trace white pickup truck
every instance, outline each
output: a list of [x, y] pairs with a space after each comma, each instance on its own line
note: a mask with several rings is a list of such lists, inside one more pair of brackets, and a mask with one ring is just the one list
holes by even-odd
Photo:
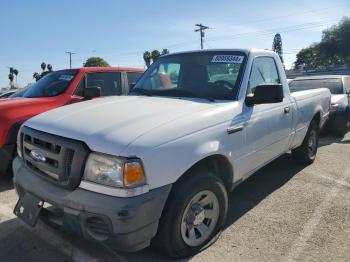
[[319, 130], [328, 118], [330, 99], [329, 89], [319, 89], [290, 93], [282, 64], [274, 52], [263, 50], [235, 50], [211, 50], [180, 53], [163, 56], [151, 66], [139, 80], [129, 96], [105, 98], [71, 105], [36, 116], [23, 124], [18, 135], [18, 156], [13, 164], [14, 182], [19, 198], [14, 213], [29, 225], [34, 226], [39, 218], [53, 226], [78, 234], [86, 238], [112, 244], [119, 250], [134, 251], [147, 247], [151, 243], [166, 255], [173, 258], [189, 256], [207, 246], [221, 230], [227, 214], [228, 193], [257, 170], [290, 150], [297, 161], [303, 164], [311, 164], [316, 156]]

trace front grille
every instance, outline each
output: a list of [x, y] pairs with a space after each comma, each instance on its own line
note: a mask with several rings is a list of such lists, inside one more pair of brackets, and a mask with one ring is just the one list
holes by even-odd
[[83, 142], [66, 138], [59, 136], [50, 134], [33, 129], [24, 126], [21, 130], [21, 148], [25, 164], [38, 175], [50, 181], [66, 188], [72, 189], [78, 186], [84, 169], [85, 162], [89, 152], [88, 147]]

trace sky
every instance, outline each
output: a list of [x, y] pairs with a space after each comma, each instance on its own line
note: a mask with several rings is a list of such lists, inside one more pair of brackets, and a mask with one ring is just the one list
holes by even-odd
[[40, 0], [0, 0], [0, 87], [8, 86], [8, 67], [13, 67], [19, 70], [18, 85], [23, 86], [33, 81], [33, 73], [41, 70], [39, 65], [43, 62], [52, 63], [54, 70], [69, 68], [69, 57], [66, 51], [77, 53], [72, 56], [72, 67], [81, 67], [88, 57], [99, 56], [103, 58], [112, 66], [121, 66], [144, 67], [143, 51], [167, 48], [172, 52], [200, 49], [200, 34], [194, 32], [195, 24], [201, 23], [211, 28], [205, 31], [204, 49], [221, 48], [252, 48], [271, 49], [274, 33], [280, 33], [282, 37], [285, 65], [287, 69], [292, 67], [297, 52], [302, 48], [321, 40], [322, 31], [337, 23], [345, 16], [350, 14], [350, 0], [335, 0], [331, 1], [321, 0], [251, 0], [245, 1], [223, 0], [183, 0], [169, 1], [151, 0], [145, 1], [127, 0], [62, 0], [58, 1]]

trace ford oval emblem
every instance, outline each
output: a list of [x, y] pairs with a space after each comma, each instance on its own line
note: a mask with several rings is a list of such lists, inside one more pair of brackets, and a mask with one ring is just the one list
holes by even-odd
[[32, 158], [33, 159], [36, 161], [41, 162], [45, 162], [46, 160], [46, 158], [40, 150], [33, 149], [32, 151], [31, 149], [30, 155]]

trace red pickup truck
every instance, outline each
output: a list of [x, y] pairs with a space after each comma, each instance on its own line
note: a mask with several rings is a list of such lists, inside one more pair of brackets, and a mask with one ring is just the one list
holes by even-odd
[[130, 84], [134, 83], [143, 73], [143, 69], [114, 67], [85, 67], [87, 68], [61, 70], [52, 72], [46, 75], [24, 92], [23, 97], [3, 99], [0, 100], [0, 174], [7, 171], [16, 152], [16, 138], [18, 130], [21, 124], [28, 119], [36, 115], [55, 108], [69, 104], [74, 103], [101, 96], [124, 95], [128, 94]]

